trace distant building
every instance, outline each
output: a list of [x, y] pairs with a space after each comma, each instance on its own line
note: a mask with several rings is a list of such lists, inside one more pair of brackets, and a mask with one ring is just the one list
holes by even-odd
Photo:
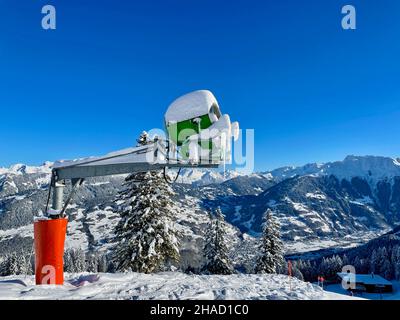
[[355, 279], [356, 285], [355, 291], [371, 293], [389, 293], [393, 292], [393, 286], [391, 282], [378, 275], [370, 274], [360, 274], [342, 273], [338, 273], [338, 278], [339, 276], [340, 281], [345, 281], [349, 282], [353, 279]]

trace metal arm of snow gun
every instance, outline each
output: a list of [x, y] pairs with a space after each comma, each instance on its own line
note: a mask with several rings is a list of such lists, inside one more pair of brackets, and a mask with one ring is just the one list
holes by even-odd
[[[215, 168], [229, 160], [231, 149], [231, 138], [237, 141], [239, 133], [239, 126], [237, 122], [231, 123], [229, 116], [221, 113], [217, 100], [209, 90], [198, 90], [182, 96], [171, 103], [165, 114], [165, 124], [168, 138], [164, 140], [155, 138], [150, 144], [110, 153], [104, 156], [64, 162], [56, 162], [53, 168], [46, 209], [46, 213], [53, 217], [63, 217], [66, 209], [76, 190], [86, 178], [93, 177], [163, 170], [165, 180], [170, 184], [176, 181], [182, 168]], [[72, 191], [66, 202], [63, 204], [63, 192], [66, 180], [70, 180], [72, 184]], [[167, 175], [167, 169], [179, 169], [175, 179], [170, 179]], [[53, 196], [51, 209], [48, 209], [52, 190]]]
[[[164, 174], [167, 181], [171, 183], [176, 181], [177, 177], [173, 180], [169, 180], [166, 176], [166, 170], [169, 168], [176, 168], [180, 170], [183, 168], [218, 168], [220, 164], [217, 160], [205, 163], [199, 162], [194, 162], [174, 157], [174, 152], [170, 150], [170, 143], [156, 138], [151, 144], [110, 153], [104, 156], [71, 161], [64, 161], [56, 162], [53, 167], [46, 207], [46, 212], [49, 217], [54, 218], [64, 217], [66, 209], [77, 189], [84, 182], [85, 178], [104, 176], [152, 171], [164, 170]], [[67, 180], [71, 180], [72, 189], [70, 194], [64, 204], [63, 197]], [[50, 207], [51, 194], [52, 196], [52, 206]]]

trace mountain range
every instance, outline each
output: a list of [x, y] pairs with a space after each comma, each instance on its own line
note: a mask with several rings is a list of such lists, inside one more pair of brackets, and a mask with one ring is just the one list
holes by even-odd
[[[400, 220], [400, 160], [387, 157], [373, 156], [348, 156], [342, 161], [319, 164], [315, 163], [297, 167], [283, 167], [271, 171], [242, 175], [234, 171], [221, 172], [217, 171], [183, 170], [182, 175], [173, 187], [176, 192], [176, 215], [177, 223], [183, 234], [182, 245], [183, 263], [186, 267], [201, 264], [201, 250], [204, 232], [208, 219], [207, 210], [220, 206], [230, 225], [231, 244], [238, 251], [251, 247], [254, 240], [260, 233], [263, 213], [270, 207], [281, 223], [283, 239], [287, 245], [287, 250], [292, 252], [309, 250], [315, 246], [355, 245], [389, 231], [397, 226]], [[32, 242], [32, 218], [44, 210], [52, 164], [48, 162], [36, 167], [19, 164], [6, 168], [0, 168], [0, 254], [15, 250], [30, 249]], [[114, 198], [123, 185], [124, 176], [114, 176], [87, 180], [68, 209], [69, 221], [67, 246], [80, 247], [86, 250], [108, 250], [113, 244], [113, 228], [119, 219]]]

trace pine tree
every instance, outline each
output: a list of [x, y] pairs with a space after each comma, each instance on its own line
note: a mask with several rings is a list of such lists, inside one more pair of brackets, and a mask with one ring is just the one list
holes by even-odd
[[[114, 257], [117, 271], [130, 271], [148, 273], [165, 270], [170, 265], [179, 261], [179, 254], [178, 241], [179, 233], [175, 228], [173, 221], [173, 203], [170, 199], [174, 194], [171, 188], [166, 182], [160, 172], [146, 172], [132, 174], [127, 177], [125, 181], [126, 188], [119, 195], [117, 199], [120, 204], [120, 211], [121, 219], [115, 230], [117, 244], [115, 248]], [[139, 146], [151, 143], [146, 132], [143, 132], [137, 141]]]
[[85, 272], [86, 270], [86, 259], [85, 254], [83, 250], [79, 248], [72, 250], [72, 259], [74, 264], [75, 272], [79, 273], [81, 272]]
[[393, 277], [393, 271], [392, 265], [388, 259], [384, 261], [380, 269], [380, 275], [386, 279], [392, 279]]
[[86, 258], [85, 254], [83, 250], [79, 248], [71, 248], [67, 250], [66, 250], [64, 254], [64, 269], [66, 272], [73, 273], [78, 273], [87, 271], [87, 267]]
[[393, 266], [395, 265], [398, 259], [397, 258], [397, 253], [399, 246], [397, 245], [393, 247], [391, 251], [391, 257], [390, 259]]
[[320, 264], [319, 263], [318, 271], [318, 275], [320, 276], [324, 276], [326, 279], [331, 273], [331, 263], [329, 258], [323, 257], [323, 258]]
[[8, 259], [8, 273], [11, 275], [16, 275], [20, 274], [21, 266], [20, 267], [22, 260], [15, 252], [11, 253]]
[[102, 254], [98, 256], [97, 267], [98, 265], [98, 272], [100, 272], [104, 273], [108, 271], [108, 267], [107, 258], [106, 254]]
[[371, 256], [369, 263], [369, 272], [372, 273], [377, 273], [378, 271], [378, 255], [376, 250], [374, 249]]
[[314, 267], [309, 260], [303, 261], [304, 260], [299, 260], [297, 263], [297, 268], [299, 269], [303, 276], [305, 281], [315, 281], [315, 280], [317, 277], [316, 273], [315, 275]]
[[204, 253], [206, 260], [206, 264], [204, 268], [205, 271], [212, 274], [232, 274], [234, 270], [231, 260], [229, 259], [229, 255], [227, 235], [227, 227], [221, 209], [218, 207], [215, 211], [215, 218], [210, 214], [210, 221], [206, 232], [205, 239]]
[[256, 262], [255, 271], [257, 273], [276, 273], [279, 266], [284, 263], [283, 252], [283, 244], [281, 240], [280, 230], [280, 226], [279, 222], [275, 219], [270, 208], [265, 213], [263, 219], [263, 234], [259, 246], [259, 255]]
[[64, 253], [64, 271], [69, 273], [73, 273], [75, 272], [74, 267], [74, 265], [72, 261], [71, 253], [71, 249], [66, 249]]
[[397, 246], [393, 248], [392, 255], [392, 263], [394, 271], [394, 277], [397, 281], [398, 280], [400, 279], [400, 246]]
[[354, 258], [354, 262], [352, 264], [354, 265], [356, 273], [359, 274], [365, 274], [369, 272], [370, 272], [370, 261], [368, 258], [360, 259], [358, 255]]
[[86, 271], [91, 272], [98, 272], [98, 258], [96, 255], [92, 254], [88, 254], [86, 257]]
[[363, 268], [361, 260], [358, 255], [354, 258], [353, 265], [355, 269], [355, 273], [358, 274], [364, 273], [362, 271]]
[[342, 267], [349, 265], [350, 265], [350, 261], [346, 254], [344, 254], [342, 258]]
[[342, 259], [338, 255], [334, 255], [336, 256], [331, 257], [331, 272], [330, 276], [332, 279], [336, 278], [337, 274], [337, 273], [342, 271], [343, 263]]
[[6, 256], [1, 264], [0, 273], [0, 274], [4, 276], [13, 275], [17, 275], [29, 273], [29, 265], [27, 264], [27, 260], [24, 254], [25, 253], [19, 253], [13, 252], [13, 253], [6, 255]]
[[380, 247], [377, 252], [377, 264], [375, 272], [388, 279], [391, 279], [393, 275], [392, 265], [390, 262], [389, 254], [387, 249], [385, 248], [387, 247]]
[[70, 250], [70, 254], [74, 272], [78, 273], [83, 272], [85, 272], [87, 267], [86, 263], [86, 259], [85, 254], [83, 250], [79, 248], [75, 248]]
[[304, 281], [304, 276], [301, 271], [299, 267], [299, 263], [297, 261], [293, 261], [295, 262], [292, 262], [292, 276], [302, 281]]

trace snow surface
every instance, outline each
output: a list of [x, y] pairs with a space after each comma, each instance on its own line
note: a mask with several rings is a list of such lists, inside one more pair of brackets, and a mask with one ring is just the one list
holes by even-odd
[[285, 300], [337, 300], [358, 299], [348, 296], [324, 291], [315, 285], [282, 275], [247, 275], [241, 274], [225, 276], [188, 275], [176, 272], [165, 272], [167, 273], [149, 274], [130, 273], [118, 274], [108, 274], [104, 273], [96, 274], [66, 274], [65, 286], [34, 286], [34, 276], [16, 276], [0, 277], [0, 299], [22, 299], [37, 300], [46, 299], [50, 300], [67, 299], [123, 299], [146, 300], [158, 299], [163, 300], [233, 300], [242, 299]]

